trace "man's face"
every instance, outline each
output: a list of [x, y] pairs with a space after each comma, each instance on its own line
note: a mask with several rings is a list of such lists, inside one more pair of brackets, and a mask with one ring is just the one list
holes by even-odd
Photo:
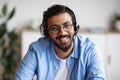
[[67, 13], [61, 13], [61, 14], [54, 16], [50, 17], [48, 20], [48, 27], [49, 31], [48, 29], [50, 37], [53, 41], [54, 42], [54, 46], [59, 48], [61, 50], [65, 52], [70, 48], [73, 42], [74, 34], [74, 26], [73, 25], [71, 16]]

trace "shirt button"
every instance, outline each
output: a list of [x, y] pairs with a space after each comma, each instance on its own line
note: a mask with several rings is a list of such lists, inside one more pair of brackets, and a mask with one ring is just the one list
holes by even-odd
[[55, 69], [57, 70], [58, 68], [56, 65]]

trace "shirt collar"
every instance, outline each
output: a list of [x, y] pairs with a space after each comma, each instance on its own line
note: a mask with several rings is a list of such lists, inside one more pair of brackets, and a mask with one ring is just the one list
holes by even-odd
[[78, 44], [81, 44], [81, 40], [79, 43], [78, 39], [78, 35], [76, 34], [74, 37], [74, 48], [71, 55], [68, 57], [79, 58], [80, 54], [80, 45]]

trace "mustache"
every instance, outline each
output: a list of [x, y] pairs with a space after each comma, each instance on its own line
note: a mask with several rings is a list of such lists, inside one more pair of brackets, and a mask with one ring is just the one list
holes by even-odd
[[70, 37], [70, 35], [61, 35], [55, 38], [58, 39], [66, 37]]

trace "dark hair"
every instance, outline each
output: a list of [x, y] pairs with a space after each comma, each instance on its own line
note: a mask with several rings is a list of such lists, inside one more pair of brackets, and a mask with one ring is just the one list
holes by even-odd
[[47, 9], [48, 10], [43, 13], [43, 18], [41, 26], [40, 24], [40, 29], [45, 37], [49, 37], [49, 32], [47, 28], [48, 28], [47, 20], [51, 17], [57, 15], [61, 13], [63, 13], [67, 12], [67, 13], [71, 15], [69, 16], [71, 16], [74, 27], [75, 35], [78, 31], [79, 25], [77, 28], [76, 23], [76, 18], [74, 12], [69, 8], [63, 5], [53, 5]]

